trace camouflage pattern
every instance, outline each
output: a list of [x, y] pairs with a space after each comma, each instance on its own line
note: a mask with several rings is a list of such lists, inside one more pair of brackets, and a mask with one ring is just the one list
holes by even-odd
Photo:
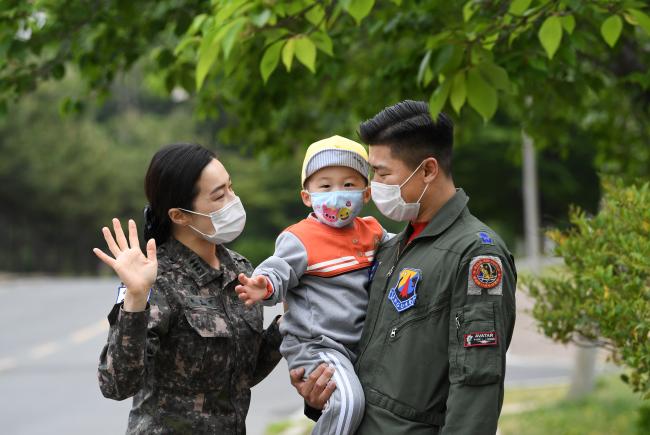
[[115, 305], [109, 316], [110, 329], [107, 343], [101, 353], [98, 374], [100, 388], [105, 397], [118, 400], [134, 396], [126, 434], [183, 434], [187, 433], [244, 434], [246, 417], [250, 400], [250, 389], [268, 375], [281, 358], [279, 347], [281, 340], [276, 320], [264, 331], [262, 307], [246, 308], [234, 291], [238, 273], [250, 274], [253, 269], [245, 258], [221, 246], [216, 248], [221, 264], [220, 269], [213, 269], [192, 251], [173, 238], [158, 248], [158, 276], [146, 311], [131, 313], [123, 311], [120, 305]]

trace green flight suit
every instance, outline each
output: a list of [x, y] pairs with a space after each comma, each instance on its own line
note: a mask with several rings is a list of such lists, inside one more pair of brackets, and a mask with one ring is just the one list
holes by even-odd
[[357, 432], [362, 435], [393, 434], [417, 435], [422, 434], [495, 434], [503, 400], [506, 351], [512, 336], [515, 319], [516, 272], [513, 258], [502, 240], [488, 227], [470, 214], [467, 205], [469, 199], [461, 188], [432, 219], [422, 233], [407, 245], [411, 226], [383, 245], [377, 253], [370, 293], [370, 299], [356, 367], [366, 398], [365, 416]]

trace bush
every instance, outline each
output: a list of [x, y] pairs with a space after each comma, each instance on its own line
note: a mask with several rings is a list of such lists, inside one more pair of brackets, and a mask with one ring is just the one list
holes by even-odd
[[565, 232], [554, 230], [548, 234], [556, 244], [555, 253], [564, 258], [564, 266], [550, 274], [526, 279], [529, 291], [536, 301], [533, 314], [544, 333], [553, 339], [565, 343], [571, 341], [588, 341], [609, 350], [614, 361], [630, 368], [630, 374], [622, 377], [637, 391], [643, 392], [644, 398], [650, 397], [650, 190], [649, 184], [625, 187], [619, 182], [607, 181], [604, 186], [604, 193], [600, 212], [595, 216], [590, 216], [578, 209], [573, 209], [569, 215], [573, 228]]

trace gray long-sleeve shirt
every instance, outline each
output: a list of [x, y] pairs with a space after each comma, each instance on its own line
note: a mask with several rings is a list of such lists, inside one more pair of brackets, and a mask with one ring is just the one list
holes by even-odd
[[284, 335], [288, 334], [307, 339], [326, 336], [347, 346], [355, 346], [359, 341], [367, 310], [369, 275], [375, 250], [380, 242], [390, 237], [374, 218], [356, 218], [354, 225], [344, 229], [336, 229], [321, 223], [311, 216], [289, 228], [276, 239], [275, 253], [256, 268], [253, 275], [265, 275], [270, 281], [274, 290], [273, 296], [264, 301], [264, 305], [273, 305], [282, 300], [287, 302], [289, 309], [280, 325], [280, 332]]

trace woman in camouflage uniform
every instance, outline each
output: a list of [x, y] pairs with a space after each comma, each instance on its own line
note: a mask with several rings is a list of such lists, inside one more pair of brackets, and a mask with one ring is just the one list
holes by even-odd
[[245, 258], [222, 246], [238, 236], [245, 224], [245, 212], [233, 190], [228, 172], [212, 153], [201, 146], [180, 144], [163, 148], [153, 157], [146, 176], [145, 189], [150, 204], [145, 211], [146, 256], [141, 252], [134, 220], [128, 223], [128, 240], [117, 219], [113, 220], [114, 236], [107, 227], [102, 230], [112, 257], [95, 248], [96, 255], [116, 272], [127, 288], [122, 301], [119, 297], [109, 316], [110, 329], [107, 342], [101, 354], [98, 372], [100, 388], [105, 397], [120, 400], [134, 396], [127, 429], [128, 434], [162, 434], [179, 433], [244, 434], [251, 388], [269, 374], [281, 357], [278, 350], [281, 339], [276, 318], [265, 331], [262, 326], [262, 307], [247, 308], [238, 298], [234, 289], [239, 272], [249, 275], [253, 269]]

